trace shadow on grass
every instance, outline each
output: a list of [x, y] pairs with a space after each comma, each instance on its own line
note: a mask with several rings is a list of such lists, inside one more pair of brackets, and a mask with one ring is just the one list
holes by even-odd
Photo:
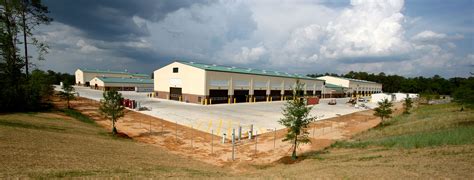
[[58, 111], [62, 112], [68, 116], [78, 120], [85, 123], [92, 124], [96, 124], [94, 120], [85, 115], [78, 111], [73, 109], [61, 109]]
[[67, 129], [58, 127], [52, 126], [46, 126], [36, 125], [28, 123], [15, 121], [15, 122], [3, 120], [0, 120], [0, 126], [5, 126], [19, 128], [34, 129], [39, 130], [60, 131], [64, 131]]

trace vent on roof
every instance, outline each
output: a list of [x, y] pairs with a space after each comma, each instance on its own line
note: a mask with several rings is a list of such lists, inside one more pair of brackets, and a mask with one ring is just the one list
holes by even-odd
[[252, 68], [248, 68], [247, 70], [248, 72], [252, 71]]
[[190, 64], [194, 64], [194, 62], [190, 62]]
[[262, 73], [266, 74], [267, 73], [266, 70], [262, 70]]
[[233, 66], [230, 68], [234, 69], [237, 67]]

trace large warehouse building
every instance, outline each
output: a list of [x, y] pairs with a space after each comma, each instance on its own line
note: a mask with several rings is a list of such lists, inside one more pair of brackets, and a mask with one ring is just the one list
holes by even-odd
[[[362, 80], [347, 78], [341, 77], [327, 76], [324, 76], [316, 78], [318, 79], [327, 81], [325, 82], [334, 86], [336, 86], [343, 87], [345, 92], [344, 93], [346, 97], [353, 96], [357, 96], [361, 95], [362, 96], [369, 95], [375, 93], [381, 93], [382, 91], [382, 84], [374, 82]], [[325, 97], [330, 96], [330, 92], [325, 91], [327, 92], [323, 92], [323, 93]]]
[[125, 71], [120, 71], [100, 70], [81, 69], [77, 69], [75, 73], [75, 84], [78, 85], [86, 86], [90, 86], [90, 81], [96, 77], [105, 77], [126, 78], [134, 78], [149, 79], [150, 77], [149, 75], [136, 73], [132, 73]]
[[95, 77], [90, 81], [90, 85], [92, 89], [102, 90], [106, 91], [114, 89], [118, 91], [135, 91], [152, 92], [153, 90], [153, 79], [134, 78], [124, 77]]
[[303, 93], [307, 96], [320, 96], [324, 85], [324, 80], [312, 78], [303, 75], [274, 71], [259, 70], [250, 68], [243, 68], [214, 65], [191, 62], [177, 61], [154, 71], [154, 90], [158, 98], [169, 99], [194, 103], [201, 103], [203, 104], [251, 102], [264, 101], [276, 101], [285, 99], [292, 96], [292, 89], [298, 79], [305, 84]]

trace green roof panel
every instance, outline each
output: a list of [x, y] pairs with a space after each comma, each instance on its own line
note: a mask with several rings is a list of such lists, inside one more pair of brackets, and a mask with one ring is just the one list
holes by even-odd
[[345, 88], [345, 87], [333, 84], [327, 83], [326, 81], [325, 86], [328, 88]]
[[100, 70], [84, 69], [78, 69], [84, 72], [95, 73], [104, 73], [119, 74], [130, 75], [140, 77], [145, 77], [149, 78], [150, 76], [146, 74], [134, 73], [132, 73], [124, 71], [116, 71], [104, 70]]
[[278, 71], [262, 70], [250, 68], [244, 68], [229, 66], [225, 66], [212, 64], [206, 64], [193, 62], [181, 61], [176, 61], [178, 62], [204, 70], [211, 71], [227, 72], [231, 73], [250, 74], [256, 75], [271, 76], [279, 77], [292, 78], [311, 80], [315, 80], [324, 81], [318, 79], [309, 77], [301, 74], [292, 73], [280, 72]]
[[96, 77], [105, 83], [122, 83], [139, 84], [153, 84], [153, 79], [149, 79], [133, 78], [129, 78], [111, 77]]

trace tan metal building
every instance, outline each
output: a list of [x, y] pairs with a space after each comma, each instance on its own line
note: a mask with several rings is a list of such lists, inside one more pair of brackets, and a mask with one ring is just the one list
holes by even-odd
[[[346, 78], [342, 77], [326, 76], [322, 76], [317, 78], [318, 79], [325, 80], [327, 84], [331, 84], [335, 86], [339, 86], [344, 88], [344, 93], [346, 97], [355, 96], [362, 96], [369, 95], [375, 93], [381, 93], [382, 91], [382, 84], [374, 82], [356, 79]], [[330, 93], [326, 91], [327, 92], [323, 92], [323, 93], [326, 98], [329, 94]]]
[[274, 71], [260, 70], [249, 68], [242, 68], [207, 64], [181, 61], [176, 61], [159, 69], [154, 72], [154, 90], [158, 98], [169, 99], [194, 103], [208, 104], [225, 103], [255, 102], [262, 101], [276, 101], [285, 99], [292, 96], [292, 89], [296, 83], [297, 78], [304, 84], [304, 94], [307, 96], [320, 96], [324, 85], [324, 80], [312, 78], [303, 75]]
[[324, 88], [322, 92], [322, 98], [339, 98], [346, 97], [347, 95], [346, 93], [348, 88], [345, 88], [345, 87], [332, 84], [326, 82]]
[[75, 72], [75, 84], [78, 85], [86, 86], [90, 86], [90, 82], [93, 78], [98, 77], [107, 77], [126, 78], [134, 78], [149, 79], [150, 77], [149, 75], [136, 73], [132, 73], [125, 71], [120, 71], [100, 70], [81, 69], [77, 69]]
[[95, 77], [89, 82], [92, 89], [103, 90], [105, 91], [114, 89], [120, 91], [149, 91], [151, 92], [153, 88], [153, 79], [132, 78], [128, 77]]

